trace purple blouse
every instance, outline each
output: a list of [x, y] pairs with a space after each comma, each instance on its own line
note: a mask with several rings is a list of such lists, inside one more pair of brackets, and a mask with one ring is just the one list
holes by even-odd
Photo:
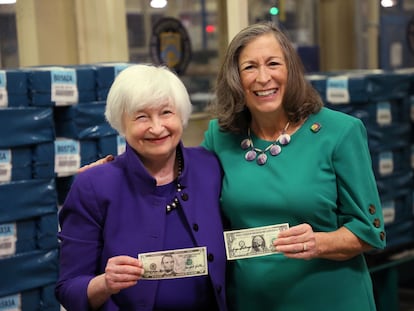
[[167, 214], [165, 208], [174, 193], [168, 187], [161, 192], [154, 178], [148, 174], [134, 150], [127, 145], [126, 152], [110, 163], [94, 167], [76, 176], [59, 216], [61, 230], [59, 237], [61, 241], [60, 274], [56, 289], [56, 294], [59, 300], [68, 311], [82, 311], [90, 310], [87, 297], [87, 287], [90, 280], [97, 275], [103, 273], [108, 259], [118, 255], [128, 255], [136, 258], [139, 253], [186, 247], [207, 246], [209, 271], [209, 276], [168, 280], [141, 280], [133, 287], [126, 289], [115, 295], [103, 306], [101, 310], [152, 310], [159, 308], [166, 310], [201, 310], [200, 305], [206, 310], [227, 310], [225, 296], [225, 268], [226, 262], [222, 226], [219, 203], [222, 173], [219, 163], [213, 154], [200, 147], [184, 148], [181, 143], [180, 147], [183, 153], [184, 167], [178, 181], [184, 188], [178, 197], [181, 207]]

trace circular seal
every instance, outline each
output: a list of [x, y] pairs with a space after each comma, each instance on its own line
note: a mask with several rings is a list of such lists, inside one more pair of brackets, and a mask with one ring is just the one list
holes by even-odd
[[157, 64], [162, 64], [173, 70], [178, 74], [183, 74], [191, 59], [191, 43], [187, 31], [179, 20], [171, 17], [161, 18], [157, 23], [154, 24], [150, 43], [150, 54], [153, 62]]

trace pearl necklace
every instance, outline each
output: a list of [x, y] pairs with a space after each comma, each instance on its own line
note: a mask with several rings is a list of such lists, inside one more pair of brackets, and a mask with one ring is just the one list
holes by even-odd
[[176, 187], [176, 194], [172, 202], [166, 205], [166, 212], [167, 214], [173, 210], [174, 209], [178, 208], [180, 205], [180, 203], [177, 197], [177, 194], [181, 192], [183, 190], [183, 186], [178, 182], [178, 178], [179, 178], [182, 172], [182, 158], [181, 151], [179, 150], [177, 150], [177, 155], [176, 153], [177, 158], [178, 170], [177, 178], [175, 179]]
[[272, 156], [276, 156], [281, 153], [282, 149], [281, 146], [288, 145], [291, 139], [290, 135], [286, 133], [289, 126], [289, 122], [288, 122], [282, 132], [280, 136], [272, 143], [263, 150], [258, 148], [254, 147], [253, 141], [251, 137], [250, 126], [248, 129], [248, 138], [242, 140], [241, 145], [242, 150], [250, 149], [245, 153], [245, 160], [252, 161], [256, 159], [256, 163], [259, 165], [263, 165], [267, 162], [267, 158], [268, 158], [266, 153], [269, 151]]

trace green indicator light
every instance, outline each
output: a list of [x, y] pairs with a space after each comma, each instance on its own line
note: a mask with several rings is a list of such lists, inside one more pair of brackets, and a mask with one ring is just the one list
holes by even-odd
[[273, 15], [277, 15], [279, 13], [279, 9], [276, 7], [271, 7], [269, 11], [270, 14]]

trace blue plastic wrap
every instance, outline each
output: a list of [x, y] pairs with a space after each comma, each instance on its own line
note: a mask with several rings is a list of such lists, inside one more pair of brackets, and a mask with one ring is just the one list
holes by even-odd
[[122, 63], [99, 63], [95, 64], [96, 76], [96, 84], [98, 89], [109, 89], [113, 82], [115, 78], [119, 73], [121, 71], [130, 65], [132, 64], [128, 63], [124, 63], [120, 62]]
[[21, 146], [26, 146], [53, 141], [55, 137], [53, 117], [53, 112], [51, 108], [42, 108], [28, 107], [26, 108], [10, 108], [0, 109], [0, 149], [6, 149]]
[[32, 178], [39, 179], [47, 179], [55, 177], [55, 165], [54, 167], [55, 160], [54, 145], [54, 141], [46, 143], [39, 144], [32, 147]]
[[[25, 147], [18, 147], [10, 149], [11, 155], [11, 178], [9, 181], [32, 179], [32, 149], [30, 145]], [[0, 151], [1, 154], [4, 151]]]
[[382, 150], [378, 151], [370, 151], [372, 160], [372, 165], [375, 177], [379, 178], [393, 174], [397, 174], [411, 170], [411, 155], [408, 143], [403, 143], [399, 144], [396, 142], [395, 146], [389, 145]]
[[393, 248], [397, 248], [403, 245], [413, 243], [414, 239], [414, 218], [410, 217], [402, 221], [391, 224], [385, 226], [386, 233], [387, 247], [389, 249]]
[[52, 80], [51, 77], [51, 72], [55, 70], [70, 68], [75, 70], [76, 74], [76, 84], [79, 92], [84, 91], [88, 91], [95, 90], [95, 68], [92, 66], [77, 66], [73, 67], [67, 66], [65, 67], [39, 67], [27, 68], [28, 72], [29, 82], [30, 89], [37, 93], [50, 93], [51, 91]]
[[107, 88], [101, 88], [96, 90], [97, 94], [96, 97], [97, 95], [97, 100], [102, 101], [106, 100], [110, 89], [109, 87]]
[[83, 140], [80, 140], [81, 160], [81, 166], [85, 166], [83, 165], [89, 164], [101, 158], [99, 151], [97, 139], [87, 139]]
[[51, 213], [36, 217], [32, 217], [27, 219], [4, 223], [0, 223], [0, 227], [5, 228], [15, 228], [16, 239], [14, 247], [8, 245], [6, 251], [6, 245], [2, 250], [4, 254], [7, 250], [8, 255], [12, 255], [37, 250], [47, 250], [56, 248], [59, 246], [57, 236], [58, 228], [57, 209], [52, 213]]
[[10, 94], [9, 92], [8, 97], [8, 107], [26, 107], [30, 106], [31, 102], [28, 94], [20, 95], [22, 94]]
[[110, 154], [115, 156], [118, 155], [118, 135], [113, 135], [104, 137], [98, 139], [98, 150], [100, 157], [105, 157], [105, 156]]
[[[56, 103], [52, 101], [52, 95], [49, 90], [49, 93], [44, 93], [32, 92], [30, 96], [31, 96], [31, 104], [32, 106], [41, 107], [52, 107], [56, 106]], [[88, 91], [79, 91], [78, 95], [78, 99], [77, 103], [96, 101], [96, 91], [94, 90], [90, 90]], [[69, 103], [69, 106], [74, 104], [76, 103]]]
[[27, 73], [23, 71], [19, 70], [11, 69], [6, 70], [0, 70], [0, 86], [2, 90], [2, 94], [0, 94], [0, 108], [9, 107], [20, 107], [29, 106], [29, 93], [27, 77]]
[[[54, 67], [47, 66], [33, 67], [26, 69], [28, 71], [29, 89], [31, 105], [36, 106], [44, 106], [69, 105], [82, 102], [88, 102], [96, 100], [96, 87], [95, 70], [94, 66], [82, 65], [84, 66], [76, 66]], [[70, 87], [65, 89], [66, 95], [61, 94], [58, 101], [57, 97], [54, 97], [52, 102], [52, 85], [54, 89], [56, 85], [54, 83], [60, 84], [62, 83]], [[71, 78], [65, 79], [66, 76]], [[58, 79], [56, 77], [64, 77]], [[51, 77], [53, 73], [54, 78]]]
[[24, 71], [17, 69], [6, 69], [8, 70], [4, 70], [6, 78], [7, 84], [6, 82], [7, 87], [6, 88], [9, 95], [12, 94], [21, 94], [19, 95], [27, 94], [29, 89], [28, 84], [28, 76], [26, 71]]
[[46, 251], [41, 250], [23, 253], [0, 259], [1, 282], [0, 283], [0, 297], [2, 297], [16, 293], [53, 284], [57, 281], [58, 273], [58, 249], [54, 249]]
[[120, 63], [101, 63], [95, 64], [96, 76], [96, 92], [97, 100], [106, 100], [111, 86], [115, 78], [119, 73], [121, 71], [132, 64], [128, 63]]
[[[1, 253], [4, 255], [11, 255], [40, 249], [44, 250], [58, 248], [58, 243], [57, 234], [58, 230], [57, 209], [57, 196], [54, 178], [49, 180], [32, 180], [13, 182], [0, 184], [0, 226], [3, 232], [3, 238], [9, 238], [14, 236], [18, 239], [12, 242], [14, 245], [5, 243]], [[7, 242], [11, 240], [3, 240]]]
[[412, 208], [413, 200], [412, 194], [413, 192], [413, 173], [410, 169], [398, 174], [393, 174], [387, 177], [379, 178], [376, 180], [383, 210], [385, 224], [385, 228], [387, 235], [387, 248], [397, 247], [397, 246], [414, 241], [414, 221]]
[[407, 170], [407, 171], [376, 179], [377, 187], [380, 195], [385, 196], [389, 193], [397, 193], [402, 189], [404, 195], [407, 188], [410, 190], [413, 188], [413, 173], [411, 170]]
[[55, 123], [57, 136], [62, 137], [66, 137], [76, 139], [84, 139], [97, 138], [110, 135], [113, 135], [117, 133], [109, 124], [106, 120], [104, 115], [105, 107], [105, 102], [94, 102], [85, 104], [65, 107], [55, 107]]
[[[51, 284], [49, 285], [24, 291], [10, 295], [2, 297], [0, 297], [0, 305], [10, 306], [10, 310], [33, 311], [61, 311], [61, 307], [59, 303], [55, 297], [54, 292], [55, 284]], [[12, 309], [11, 306], [15, 306], [19, 301], [19, 299], [21, 304], [20, 309]]]
[[394, 99], [379, 101], [355, 102], [350, 104], [335, 104], [325, 103], [326, 107], [349, 114], [362, 120], [365, 125], [374, 125], [381, 126], [396, 125], [410, 122], [410, 114], [411, 104], [407, 98], [397, 98], [399, 99]]
[[[79, 143], [80, 143], [81, 165], [89, 164], [110, 154], [116, 156], [118, 153], [118, 148], [122, 149], [125, 145], [124, 139], [116, 135], [109, 135], [111, 136], [106, 136], [95, 139], [80, 140]], [[63, 204], [75, 176], [76, 172], [73, 172], [73, 174], [69, 176], [58, 176], [56, 179], [56, 183], [58, 198], [59, 205]]]
[[[307, 75], [308, 80], [320, 94], [325, 103], [331, 103], [335, 104], [335, 101], [330, 99], [328, 92], [333, 89], [340, 90], [334, 93], [342, 95], [337, 98], [338, 102], [340, 97], [343, 103], [362, 102], [388, 100], [406, 97], [410, 89], [411, 83], [410, 78], [406, 75], [399, 74], [380, 70], [356, 70], [358, 71], [336, 72], [320, 73], [312, 75]], [[346, 97], [342, 91], [347, 91], [349, 98]]]
[[[0, 149], [0, 155], [9, 151], [11, 154], [11, 176], [9, 181], [25, 180], [30, 179], [47, 179], [55, 177], [54, 168], [54, 141], [50, 142], [42, 143], [30, 146], [16, 147], [9, 149]], [[4, 174], [0, 173], [0, 177]]]
[[412, 171], [406, 171], [398, 174], [393, 174], [387, 177], [377, 178], [377, 185], [380, 196], [383, 212], [385, 224], [387, 225], [401, 222], [413, 216], [412, 207], [412, 193], [413, 195], [412, 186]]
[[56, 180], [56, 185], [58, 198], [58, 202], [59, 206], [63, 205], [64, 202], [72, 184], [75, 177], [75, 175], [70, 175], [72, 176], [61, 177], [57, 177]]
[[385, 127], [381, 127], [373, 125], [367, 125], [368, 143], [371, 156], [374, 173], [377, 178], [396, 173], [411, 171], [411, 156], [410, 143], [411, 125], [408, 123], [403, 123], [399, 125], [393, 125]]
[[13, 221], [33, 218], [52, 213], [56, 213], [57, 209], [57, 197], [55, 181], [54, 179], [47, 180], [33, 179], [34, 180], [17, 181], [8, 183], [0, 184], [0, 223], [12, 222]]
[[406, 147], [410, 141], [411, 129], [411, 124], [407, 122], [408, 123], [402, 123], [398, 125], [387, 126], [386, 128], [373, 125], [367, 125], [366, 128], [368, 136], [368, 141], [370, 150], [378, 152], [385, 149], [392, 149], [401, 146]]

